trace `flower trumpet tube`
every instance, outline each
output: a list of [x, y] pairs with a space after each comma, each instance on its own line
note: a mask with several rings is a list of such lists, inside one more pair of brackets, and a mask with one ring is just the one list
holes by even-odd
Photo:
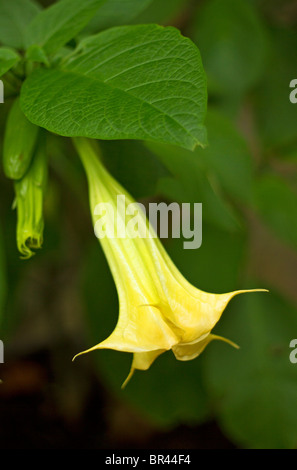
[[[102, 164], [96, 142], [83, 138], [74, 138], [74, 144], [79, 154], [88, 178], [91, 211], [95, 228], [98, 223], [105, 229], [105, 236], [99, 237], [116, 285], [119, 299], [119, 316], [117, 324], [110, 336], [100, 343], [78, 355], [98, 349], [106, 348], [133, 353], [133, 358], [131, 370], [123, 386], [127, 383], [135, 369], [147, 370], [158, 356], [171, 349], [178, 360], [184, 361], [193, 359], [200, 355], [208, 344], [215, 339], [221, 339], [237, 347], [234, 343], [211, 333], [212, 329], [216, 325], [229, 301], [237, 294], [252, 291], [241, 290], [223, 294], [215, 294], [203, 292], [189, 283], [178, 270], [166, 252], [142, 210], [137, 211], [137, 232], [147, 236], [135, 236], [133, 229], [134, 217], [127, 222], [124, 216], [125, 209], [132, 215], [131, 207], [138, 208], [134, 200], [108, 172]], [[125, 206], [115, 220], [112, 209], [116, 210], [119, 196], [123, 196]], [[104, 216], [104, 225], [98, 215], [98, 205], [103, 203], [107, 206]], [[114, 236], [114, 224], [117, 232], [125, 226], [126, 236]]]

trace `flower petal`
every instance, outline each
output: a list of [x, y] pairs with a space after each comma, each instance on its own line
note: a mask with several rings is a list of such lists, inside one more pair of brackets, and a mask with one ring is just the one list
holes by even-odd
[[180, 344], [172, 348], [174, 354], [176, 358], [181, 361], [186, 361], [194, 359], [200, 355], [204, 350], [209, 343], [213, 340], [220, 340], [226, 342], [232, 346], [238, 349], [240, 347], [233, 342], [223, 337], [211, 334], [208, 334], [207, 336], [200, 340], [196, 342], [190, 343]]
[[134, 353], [133, 358], [132, 365], [130, 371], [121, 388], [125, 388], [127, 384], [130, 380], [134, 373], [135, 369], [141, 370], [145, 370], [149, 369], [149, 368], [158, 356], [165, 352], [167, 350], [163, 350], [161, 349], [159, 350], [141, 353]]

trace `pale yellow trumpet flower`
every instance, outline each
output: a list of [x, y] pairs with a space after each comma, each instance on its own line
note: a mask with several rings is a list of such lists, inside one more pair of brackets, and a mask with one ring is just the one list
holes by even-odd
[[[131, 370], [123, 386], [127, 383], [135, 369], [147, 370], [158, 356], [167, 350], [172, 350], [176, 358], [183, 361], [193, 359], [200, 355], [212, 339], [221, 339], [237, 347], [234, 343], [211, 333], [228, 303], [234, 296], [240, 293], [253, 291], [240, 290], [224, 294], [213, 294], [204, 292], [194, 287], [183, 277], [166, 252], [143, 212], [138, 210], [137, 227], [139, 233], [146, 233], [147, 237], [136, 237], [128, 233], [126, 237], [108, 236], [99, 239], [110, 267], [118, 292], [120, 311], [116, 327], [109, 337], [100, 343], [78, 355], [98, 349], [111, 349], [133, 353], [133, 360]], [[116, 211], [118, 196], [125, 196], [125, 205], [137, 204], [132, 198], [107, 171], [100, 160], [98, 149], [95, 142], [84, 138], [75, 138], [74, 143], [87, 173], [90, 195], [90, 202], [94, 226], [98, 221], [98, 204], [107, 203]], [[110, 234], [115, 223], [118, 227], [127, 223], [121, 218], [114, 218], [112, 212], [107, 210], [104, 217], [106, 234]]]

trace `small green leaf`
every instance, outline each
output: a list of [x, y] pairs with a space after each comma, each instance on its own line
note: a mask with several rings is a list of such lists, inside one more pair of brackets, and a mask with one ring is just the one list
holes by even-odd
[[23, 49], [25, 45], [25, 30], [28, 25], [40, 10], [40, 7], [37, 2], [30, 0], [0, 0], [0, 41], [3, 45], [19, 49]]
[[47, 56], [44, 51], [43, 48], [37, 45], [32, 45], [27, 49], [26, 54], [26, 59], [29, 61], [40, 63], [45, 65], [48, 66], [50, 65]]
[[33, 45], [37, 45], [43, 48], [46, 54], [51, 54], [55, 52], [78, 34], [86, 25], [94, 15], [98, 9], [107, 0], [61, 0], [38, 14], [31, 23], [28, 28], [26, 34], [26, 44], [27, 48]]
[[191, 149], [206, 144], [206, 131], [203, 124], [207, 105], [206, 80], [198, 48], [188, 39], [183, 37], [177, 29], [170, 27], [166, 28], [155, 25], [143, 25], [113, 28], [81, 42], [76, 55], [57, 70], [36, 70], [24, 83], [21, 94], [22, 108], [30, 121], [53, 132], [66, 136], [82, 136], [101, 139], [139, 139], [172, 143]]
[[16, 64], [17, 64], [20, 59], [20, 56], [12, 49], [1, 47], [0, 48], [0, 77], [6, 73], [9, 70]]

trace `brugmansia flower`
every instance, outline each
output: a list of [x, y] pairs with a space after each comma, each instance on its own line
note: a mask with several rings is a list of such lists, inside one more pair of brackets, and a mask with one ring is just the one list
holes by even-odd
[[34, 254], [31, 249], [36, 249], [42, 247], [44, 226], [43, 213], [43, 204], [44, 194], [47, 178], [47, 165], [45, 149], [45, 144], [44, 135], [39, 141], [29, 169], [22, 178], [14, 182], [16, 198], [15, 196], [14, 206], [17, 210], [17, 246], [24, 259], [30, 258]]
[[[116, 222], [111, 210], [107, 210], [104, 219], [107, 236], [100, 240], [114, 278], [118, 294], [120, 307], [119, 318], [115, 329], [107, 339], [80, 354], [99, 349], [106, 348], [133, 353], [133, 360], [130, 374], [123, 385], [125, 385], [135, 369], [145, 370], [149, 368], [155, 359], [165, 351], [172, 350], [178, 360], [184, 361], [193, 359], [200, 355], [207, 345], [214, 339], [221, 339], [235, 346], [232, 342], [210, 333], [220, 318], [229, 301], [236, 295], [245, 291], [239, 291], [223, 294], [213, 294], [204, 292], [194, 287], [183, 277], [167, 254], [142, 211], [137, 212], [137, 228], [139, 233], [148, 233], [145, 238], [134, 236], [128, 233], [126, 237], [112, 237], [107, 235], [112, 232], [111, 227], [115, 222], [118, 227], [126, 222], [120, 216]], [[131, 197], [107, 171], [101, 163], [95, 142], [82, 138], [76, 138], [74, 142], [86, 171], [88, 179], [90, 195], [90, 202], [94, 225], [98, 222], [98, 203], [109, 203], [116, 211], [117, 197], [124, 194], [126, 207], [135, 203]]]

